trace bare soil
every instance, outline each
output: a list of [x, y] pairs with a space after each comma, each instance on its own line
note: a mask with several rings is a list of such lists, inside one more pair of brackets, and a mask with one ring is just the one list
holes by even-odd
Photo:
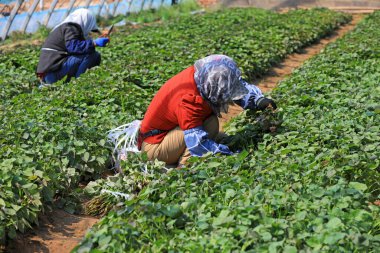
[[39, 252], [60, 253], [70, 252], [83, 238], [88, 229], [90, 229], [98, 220], [97, 218], [81, 215], [76, 215], [70, 214], [62, 210], [53, 210], [53, 211], [42, 216], [39, 222], [39, 226], [24, 234], [19, 233], [16, 239], [10, 241], [6, 252], [13, 253], [35, 253]]
[[[253, 84], [257, 85], [264, 93], [270, 91], [277, 86], [277, 84], [293, 72], [293, 70], [299, 67], [307, 60], [313, 56], [317, 54], [330, 43], [335, 41], [339, 38], [343, 37], [346, 33], [354, 29], [354, 28], [360, 21], [364, 16], [364, 14], [352, 14], [353, 18], [351, 22], [342, 26], [336, 30], [328, 36], [316, 42], [309, 46], [302, 49], [301, 52], [295, 53], [289, 55], [280, 63], [271, 68], [261, 79], [254, 80]], [[237, 115], [243, 111], [243, 109], [237, 105], [229, 106], [229, 111], [227, 114], [223, 114], [219, 121], [220, 131], [223, 131], [224, 124]]]
[[0, 45], [0, 53], [6, 53], [11, 52], [17, 49], [18, 48], [28, 46], [38, 46], [42, 45], [43, 41], [44, 40], [35, 39], [37, 40], [30, 40], [24, 39], [26, 40], [20, 40], [13, 43], [7, 43]]

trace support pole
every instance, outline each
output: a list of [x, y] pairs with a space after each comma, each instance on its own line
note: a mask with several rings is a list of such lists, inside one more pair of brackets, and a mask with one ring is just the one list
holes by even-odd
[[6, 36], [7, 36], [10, 29], [12, 23], [15, 17], [23, 2], [23, 0], [18, 0], [15, 5], [11, 12], [11, 13], [4, 28], [3, 29], [1, 37], [2, 40], [5, 40]]
[[145, 0], [142, 0], [141, 4], [140, 11], [142, 11], [145, 3]]
[[105, 12], [106, 10], [105, 17], [107, 19], [109, 19], [110, 15], [112, 11], [108, 2], [106, 0], [105, 5]]
[[47, 16], [46, 15], [44, 22], [42, 23], [46, 26], [48, 26], [48, 23], [53, 12], [58, 2], [58, 0], [54, 0], [51, 5], [48, 11]]
[[133, 0], [129, 0], [127, 12], [128, 13], [130, 14], [132, 12], [130, 11], [132, 4]]
[[88, 9], [90, 5], [91, 1], [92, 0], [87, 0], [85, 4], [85, 8]]
[[77, 0], [71, 0], [69, 6], [69, 7], [65, 13], [63, 17], [63, 20], [69, 15], [76, 1]]
[[148, 7], [148, 9], [151, 9], [152, 7], [153, 1], [155, 0], [150, 0]]
[[115, 16], [117, 8], [120, 2], [120, 0], [116, 0], [114, 3], [114, 7], [112, 12], [111, 15], [114, 16]]
[[102, 8], [103, 8], [105, 1], [106, 0], [102, 0], [98, 11], [97, 16], [100, 16]]
[[21, 31], [25, 33], [29, 22], [37, 6], [40, 1], [41, 0], [34, 0], [33, 4], [31, 6], [28, 11], [25, 21], [21, 29]]

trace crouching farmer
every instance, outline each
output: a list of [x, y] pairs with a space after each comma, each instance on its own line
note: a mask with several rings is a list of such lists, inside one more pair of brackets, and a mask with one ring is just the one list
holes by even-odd
[[149, 106], [141, 123], [139, 138], [139, 144], [142, 151], [147, 153], [148, 158], [152, 160], [157, 159], [164, 162], [168, 165], [183, 165], [190, 156], [201, 156], [208, 152], [231, 155], [232, 153], [227, 146], [219, 144], [214, 141], [219, 129], [218, 120], [222, 112], [227, 113], [229, 105], [234, 102], [246, 109], [264, 109], [269, 106], [276, 108], [274, 101], [263, 96], [259, 88], [249, 84], [241, 79], [241, 73], [235, 62], [230, 58], [224, 55], [212, 55], [196, 61], [194, 65], [184, 70], [166, 82], [157, 93]]
[[52, 30], [42, 47], [37, 70], [37, 74], [43, 84], [51, 84], [66, 77], [66, 83], [73, 77], [77, 78], [89, 68], [100, 65], [101, 60], [101, 56], [95, 49], [96, 46], [103, 47], [109, 42], [109, 38], [103, 37], [93, 40], [89, 36], [90, 31], [99, 32], [95, 17], [86, 9], [78, 9], [72, 13], [61, 23]]

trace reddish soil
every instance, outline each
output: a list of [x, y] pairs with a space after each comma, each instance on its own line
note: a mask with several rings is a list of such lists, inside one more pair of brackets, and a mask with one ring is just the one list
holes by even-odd
[[40, 225], [32, 230], [24, 234], [18, 234], [17, 238], [9, 242], [7, 249], [7, 252], [12, 253], [33, 253], [38, 252], [61, 253], [70, 252], [83, 238], [88, 229], [92, 227], [98, 220], [97, 218], [80, 215], [73, 215], [61, 210], [53, 210], [53, 211], [42, 216], [39, 221]]
[[[302, 49], [300, 53], [295, 53], [291, 54], [285, 58], [282, 62], [273, 67], [265, 74], [263, 78], [253, 81], [253, 84], [257, 85], [264, 92], [270, 91], [277, 86], [278, 83], [292, 73], [294, 69], [299, 67], [307, 60], [313, 56], [317, 54], [330, 43], [340, 38], [353, 29], [364, 16], [363, 14], [353, 14], [353, 18], [351, 22], [347, 24], [342, 26], [328, 36], [322, 39], [307, 47]], [[223, 114], [219, 122], [220, 127], [220, 131], [223, 131], [223, 125], [231, 119], [243, 111], [242, 108], [236, 105], [234, 105], [229, 107], [229, 111], [228, 114]]]

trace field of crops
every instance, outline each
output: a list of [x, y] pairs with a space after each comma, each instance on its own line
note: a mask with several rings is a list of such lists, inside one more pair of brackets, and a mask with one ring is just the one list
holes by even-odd
[[[379, 63], [380, 33], [377, 28], [380, 24], [380, 11], [362, 22], [354, 32], [330, 46], [321, 54], [311, 60], [280, 85], [271, 95], [281, 104], [280, 114], [284, 121], [277, 135], [266, 134], [257, 146], [253, 139], [245, 151], [234, 157], [195, 159], [189, 169], [164, 174], [160, 173], [156, 165], [152, 165], [143, 173], [136, 171], [128, 176], [99, 181], [89, 186], [87, 191], [98, 194], [101, 187], [123, 192], [129, 192], [130, 181], [148, 184], [133, 200], [123, 201], [114, 197], [104, 198], [103, 203], [118, 202], [118, 211], [109, 213], [87, 236], [78, 249], [78, 253], [96, 248], [101, 251], [116, 252], [122, 248], [144, 252], [150, 249], [155, 252], [168, 251], [193, 252], [242, 250], [256, 252], [309, 252], [313, 251], [332, 252], [376, 252], [380, 245], [380, 207], [370, 204], [380, 192], [379, 158], [380, 154], [379, 84], [380, 80]], [[248, 133], [254, 133], [256, 123], [254, 115], [247, 113], [234, 120], [229, 126], [230, 132], [247, 137]]]
[[[294, 252], [298, 250], [349, 251], [361, 250], [373, 251], [380, 246], [379, 208], [370, 204], [379, 193], [379, 70], [380, 33], [378, 29], [380, 13], [375, 13], [360, 25], [355, 32], [331, 46], [284, 82], [271, 96], [278, 100], [281, 108], [274, 118], [280, 118], [284, 121], [277, 134], [263, 134], [252, 113], [244, 114], [230, 124], [229, 131], [244, 140], [245, 151], [230, 157], [208, 157], [193, 160], [188, 168], [164, 173], [162, 164], [147, 162], [144, 157], [136, 157], [123, 164], [125, 174], [90, 182], [85, 191], [94, 198], [86, 208], [88, 214], [103, 214], [115, 207], [86, 237], [76, 251], [83, 252], [93, 250], [114, 252], [124, 249], [146, 251], [188, 251], [192, 252], [241, 250]], [[77, 206], [78, 182], [98, 179], [110, 165], [110, 150], [104, 138], [108, 130], [142, 116], [154, 93], [167, 79], [208, 54], [223, 53], [235, 59], [248, 79], [260, 76], [286, 55], [326, 35], [339, 25], [350, 20], [350, 16], [322, 9], [294, 11], [282, 14], [256, 9], [232, 9], [181, 19], [155, 26], [134, 30], [126, 29], [113, 37], [109, 47], [102, 49], [103, 64], [66, 85], [61, 82], [47, 89], [37, 90], [34, 71], [38, 58], [38, 47], [23, 48], [0, 56], [0, 238], [7, 236], [13, 238], [17, 230], [22, 232], [36, 222], [38, 214], [54, 202], [68, 211], [74, 212]], [[129, 194], [118, 197], [104, 193], [104, 189]]]

